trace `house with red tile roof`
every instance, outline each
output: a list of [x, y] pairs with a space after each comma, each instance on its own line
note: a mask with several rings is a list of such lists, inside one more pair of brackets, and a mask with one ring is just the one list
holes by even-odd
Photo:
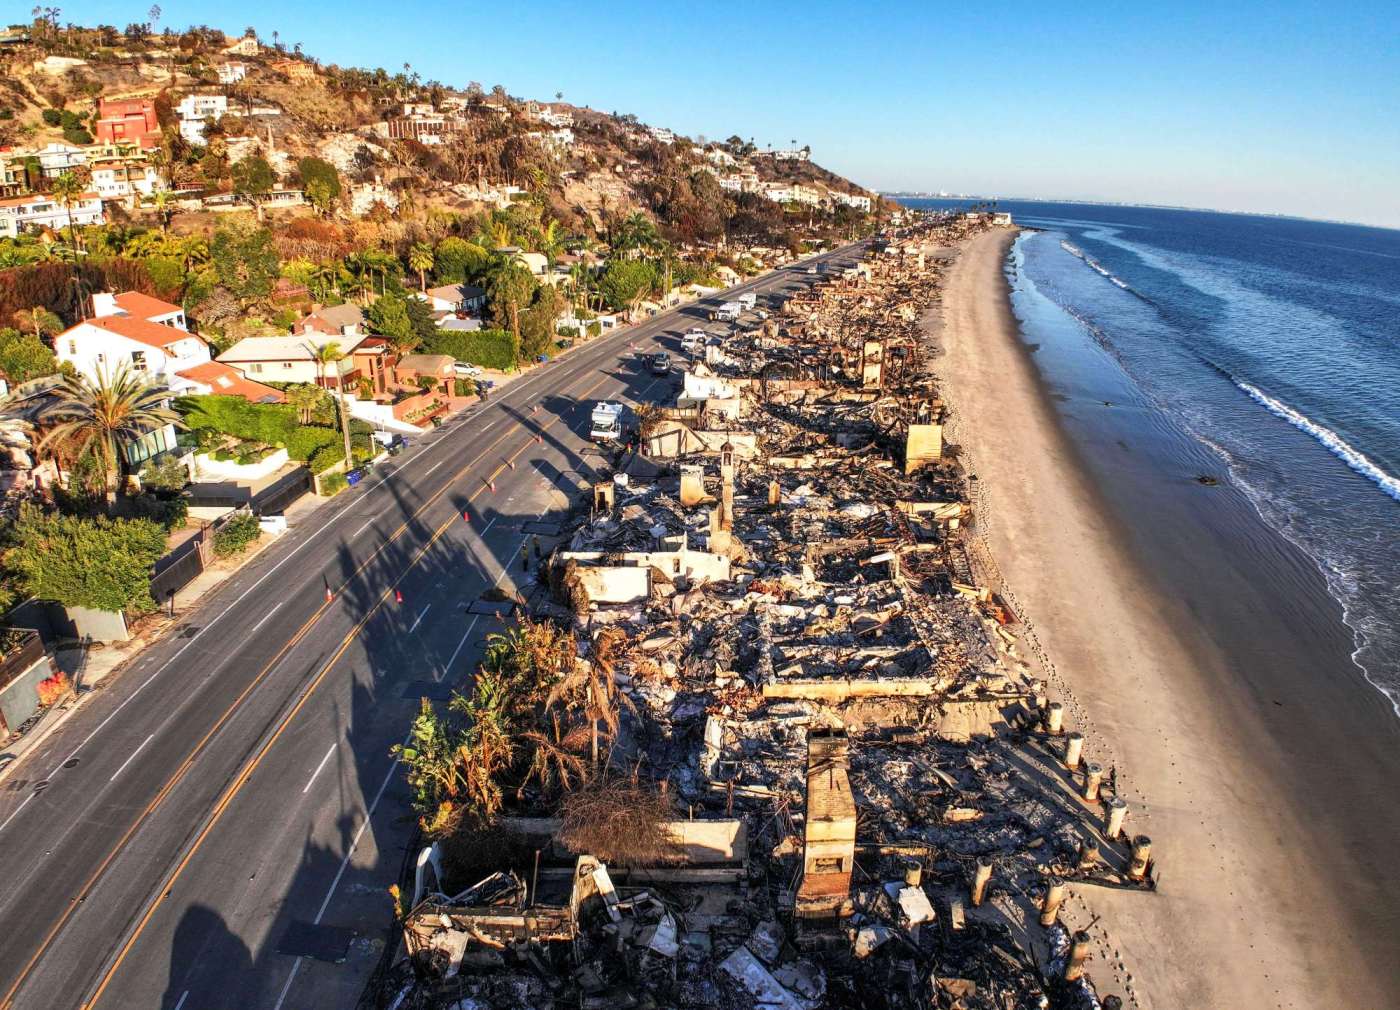
[[209, 361], [178, 372], [179, 376], [191, 383], [192, 387], [188, 392], [197, 395], [230, 395], [239, 396], [252, 402], [265, 403], [285, 403], [286, 397], [282, 391], [247, 378], [233, 367], [218, 361]]
[[123, 365], [142, 375], [147, 381], [166, 384], [174, 393], [190, 392], [193, 384], [178, 373], [211, 361], [208, 345], [198, 336], [188, 332], [184, 312], [180, 306], [137, 292], [101, 292], [92, 297], [92, 316], [60, 334], [55, 340], [55, 353], [61, 363], [66, 362], [93, 381], [114, 375]]

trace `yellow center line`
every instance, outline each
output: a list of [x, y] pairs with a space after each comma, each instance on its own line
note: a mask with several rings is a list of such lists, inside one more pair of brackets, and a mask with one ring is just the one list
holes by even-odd
[[[140, 827], [162, 804], [187, 773], [203, 749], [289, 651], [297, 645], [332, 605], [333, 601], [324, 601], [249, 683], [196, 745], [82, 886], [58, 920], [48, 932], [15, 981], [0, 1000], [0, 1009], [11, 1010], [14, 997], [87, 894]], [[525, 423], [518, 419], [514, 425], [506, 428], [477, 456], [458, 470], [443, 486], [418, 508], [367, 558], [347, 578], [340, 586], [341, 591], [406, 531], [417, 517], [434, 504], [470, 470], [477, 465], [498, 445], [517, 430], [525, 428]], [[541, 430], [547, 430], [558, 418], [547, 421]], [[601, 379], [583, 393], [586, 397]]]
[[[89, 1010], [96, 1005], [149, 922], [230, 804], [265, 756], [363, 629], [427, 552], [459, 518], [455, 515], [441, 524], [400, 574], [381, 594], [374, 605], [345, 637], [336, 651], [304, 691], [301, 697], [258, 751], [229, 786], [212, 811], [206, 824], [175, 868], [163, 883], [90, 998], [83, 1006], [83, 1010]], [[512, 461], [536, 443], [528, 441], [507, 458]], [[584, 398], [606, 379], [606, 374], [582, 392]], [[488, 480], [493, 480], [507, 465], [501, 463]], [[482, 492], [479, 488], [468, 496], [468, 504]], [[555, 423], [552, 419], [540, 429], [546, 430]], [[517, 427], [524, 428], [523, 422], [517, 422]]]

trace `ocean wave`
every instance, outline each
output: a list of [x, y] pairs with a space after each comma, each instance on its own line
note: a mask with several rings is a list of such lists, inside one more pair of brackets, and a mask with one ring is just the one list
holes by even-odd
[[1388, 473], [1332, 430], [1314, 421], [1288, 405], [1266, 394], [1252, 384], [1236, 379], [1235, 384], [1250, 397], [1274, 414], [1311, 436], [1344, 462], [1350, 469], [1374, 482], [1390, 497], [1400, 502], [1400, 479]]
[[1092, 269], [1121, 289], [1141, 299], [1150, 303], [1150, 299], [1143, 295], [1082, 250], [1065, 240], [1061, 240], [1060, 245], [1067, 252], [1079, 259]]

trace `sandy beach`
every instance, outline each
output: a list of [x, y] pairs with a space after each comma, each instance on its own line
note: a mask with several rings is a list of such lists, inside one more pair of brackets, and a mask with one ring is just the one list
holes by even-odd
[[[1041, 384], [1008, 303], [1003, 263], [1015, 233], [1001, 230], [977, 236], [959, 252], [946, 277], [941, 318], [926, 322], [943, 351], [934, 366], [953, 416], [948, 434], [975, 480], [976, 525], [1004, 580], [1003, 591], [1023, 615], [1046, 661], [1051, 696], [1065, 701], [1068, 727], [1086, 733], [1086, 755], [1118, 771], [1121, 795], [1129, 802], [1128, 833], [1151, 835], [1161, 881], [1154, 895], [1080, 887], [1068, 916], [1080, 928], [1099, 914], [1092, 970], [1102, 993], [1120, 993], [1127, 1004], [1153, 1008], [1396, 1007], [1396, 958], [1385, 931], [1375, 924], [1391, 917], [1389, 883], [1368, 891], [1367, 872], [1380, 871], [1386, 857], [1349, 833], [1344, 804], [1361, 800], [1375, 782], [1345, 782], [1339, 795], [1328, 795], [1318, 751], [1331, 743], [1300, 731], [1290, 740], [1261, 708], [1260, 685], [1239, 671], [1199, 626], [1186, 593], [1166, 593], [1130, 547], [1130, 534], [1113, 520]], [[1344, 747], [1345, 723], [1328, 732]], [[1332, 714], [1345, 721], [1345, 701]]]

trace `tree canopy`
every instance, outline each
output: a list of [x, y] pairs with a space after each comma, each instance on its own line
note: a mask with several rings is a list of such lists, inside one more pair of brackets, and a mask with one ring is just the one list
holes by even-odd
[[165, 553], [166, 534], [160, 525], [147, 519], [88, 518], [43, 511], [35, 506], [24, 505], [14, 529], [16, 544], [6, 561], [19, 574], [25, 591], [38, 598], [55, 600], [65, 605], [110, 611], [148, 612], [156, 606], [150, 595], [150, 575], [153, 564]]

